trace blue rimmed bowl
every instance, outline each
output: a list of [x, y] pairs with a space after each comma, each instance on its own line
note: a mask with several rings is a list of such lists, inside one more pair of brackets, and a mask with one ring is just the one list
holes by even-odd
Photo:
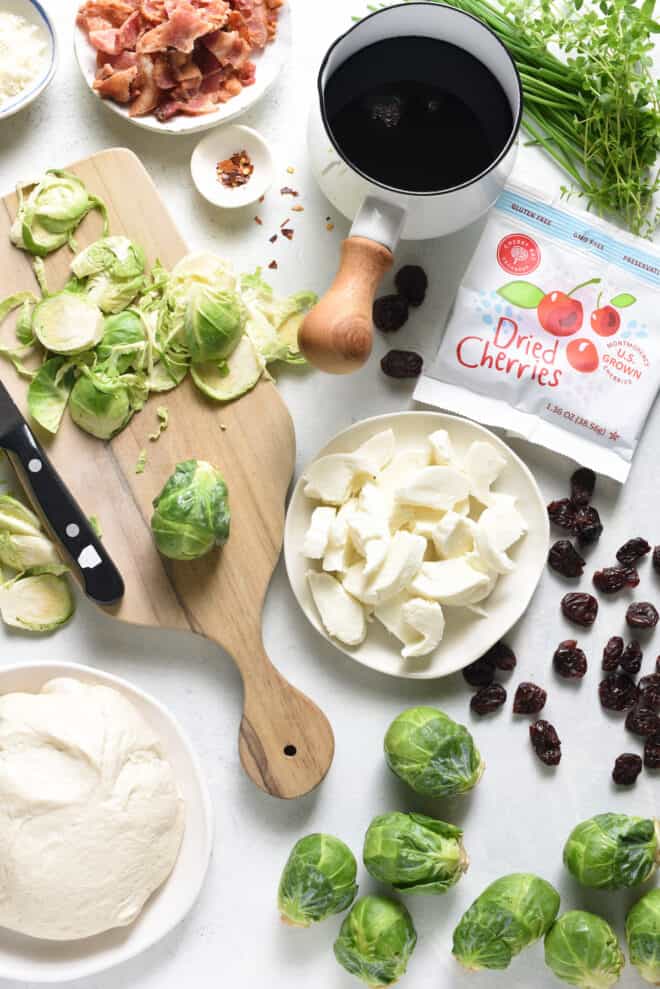
[[26, 107], [39, 97], [42, 92], [48, 87], [54, 76], [57, 68], [58, 50], [56, 33], [51, 19], [38, 0], [2, 0], [2, 11], [20, 16], [38, 28], [46, 45], [47, 52], [42, 69], [34, 80], [27, 85], [24, 89], [5, 104], [0, 104], [0, 121], [13, 115]]

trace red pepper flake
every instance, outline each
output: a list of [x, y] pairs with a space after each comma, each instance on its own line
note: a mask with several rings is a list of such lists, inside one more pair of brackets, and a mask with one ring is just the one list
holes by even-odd
[[259, 203], [263, 203], [265, 199], [265, 195], [261, 195], [263, 196], [260, 196], [258, 201]]
[[293, 206], [292, 207], [292, 211], [297, 212], [302, 212], [304, 211], [304, 207], [302, 205], [298, 204]]
[[285, 195], [289, 195], [293, 197], [299, 197], [299, 192], [288, 186], [285, 186], [280, 189], [280, 194], [284, 196]]
[[261, 226], [263, 223], [262, 219], [258, 216], [255, 216], [254, 219], [255, 223], [256, 223]]
[[271, 244], [276, 242], [278, 238], [278, 236], [276, 233], [269, 238], [269, 241]]
[[269, 269], [274, 270], [278, 268], [278, 264], [276, 260], [272, 260], [269, 264], [268, 267]]
[[282, 228], [281, 231], [282, 235], [286, 237], [290, 241], [294, 238], [294, 230], [291, 228]]
[[287, 217], [280, 225], [280, 229], [284, 228], [285, 227], [292, 221], [289, 220], [291, 219]]
[[217, 179], [225, 186], [229, 188], [236, 188], [244, 185], [248, 182], [254, 171], [254, 166], [248, 154], [244, 149], [233, 154], [229, 158], [217, 162], [216, 167], [216, 171]]

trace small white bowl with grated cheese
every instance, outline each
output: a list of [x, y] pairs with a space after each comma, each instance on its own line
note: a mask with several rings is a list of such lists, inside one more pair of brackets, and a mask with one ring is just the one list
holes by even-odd
[[51, 19], [37, 0], [0, 0], [0, 121], [13, 115], [32, 103], [49, 85], [56, 71], [57, 59], [57, 41]]

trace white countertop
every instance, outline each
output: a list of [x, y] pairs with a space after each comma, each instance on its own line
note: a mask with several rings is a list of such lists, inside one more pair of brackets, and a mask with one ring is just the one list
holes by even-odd
[[[510, 702], [497, 715], [479, 720], [468, 713], [470, 691], [460, 675], [428, 684], [390, 679], [359, 667], [320, 638], [299, 612], [280, 564], [269, 593], [265, 615], [265, 644], [280, 670], [324, 708], [336, 732], [336, 757], [328, 779], [317, 792], [293, 803], [279, 802], [259, 792], [240, 770], [236, 743], [242, 703], [240, 679], [230, 659], [215, 647], [191, 636], [134, 629], [110, 621], [81, 599], [74, 622], [47, 640], [0, 631], [0, 658], [3, 664], [48, 658], [84, 662], [128, 678], [168, 705], [189, 732], [207, 773], [217, 817], [216, 848], [208, 879], [198, 904], [176, 931], [142, 956], [109, 973], [77, 983], [84, 989], [178, 989], [183, 985], [245, 989], [348, 989], [359, 984], [336, 964], [331, 950], [341, 919], [333, 918], [305, 933], [280, 926], [274, 902], [280, 870], [295, 840], [320, 829], [343, 837], [360, 858], [363, 835], [372, 816], [390, 809], [422, 809], [463, 826], [472, 864], [467, 877], [444, 897], [408, 898], [420, 939], [403, 985], [423, 989], [483, 987], [497, 989], [548, 989], [559, 984], [543, 966], [541, 944], [526, 952], [506, 972], [465, 975], [450, 956], [451, 934], [463, 910], [488, 882], [510, 871], [535, 871], [559, 885], [563, 910], [581, 907], [601, 912], [621, 930], [625, 910], [645, 889], [612, 895], [579, 889], [561, 867], [561, 849], [570, 829], [581, 820], [608, 809], [647, 815], [658, 810], [658, 777], [644, 772], [633, 790], [615, 788], [609, 779], [615, 756], [624, 751], [640, 751], [639, 741], [600, 709], [596, 694], [602, 645], [621, 630], [625, 605], [621, 599], [603, 600], [595, 628], [579, 636], [590, 660], [590, 672], [581, 684], [558, 681], [551, 671], [551, 652], [570, 631], [559, 615], [559, 600], [566, 587], [546, 573], [527, 614], [508, 638], [520, 658], [510, 694], [519, 680], [530, 679], [549, 687], [546, 715], [558, 728], [565, 752], [558, 771], [546, 770], [530, 752], [526, 719], [513, 719]], [[173, 138], [141, 132], [104, 109], [86, 90], [72, 56], [72, 27], [77, 0], [44, 0], [59, 30], [61, 65], [52, 87], [33, 107], [0, 125], [0, 186], [4, 191], [48, 167], [62, 166], [108, 146], [126, 145], [142, 157], [190, 247], [207, 247], [231, 258], [241, 270], [277, 258], [280, 270], [268, 273], [281, 290], [322, 289], [328, 284], [347, 225], [321, 197], [305, 165], [305, 115], [315, 92], [315, 69], [325, 48], [364, 8], [363, 0], [296, 3], [294, 61], [270, 96], [242, 121], [259, 129], [279, 146], [282, 177], [259, 211], [265, 223], [256, 225], [252, 208], [230, 216], [213, 211], [192, 189], [188, 164], [196, 138]], [[433, 703], [470, 726], [488, 765], [484, 779], [472, 795], [451, 801], [426, 801], [413, 795], [387, 771], [382, 756], [382, 739], [389, 722], [404, 706]], [[370, 365], [352, 378], [335, 379], [305, 370], [281, 374], [280, 388], [296, 423], [299, 470], [334, 433], [362, 417], [408, 407], [412, 386], [393, 383], [381, 374], [377, 361], [389, 343], [379, 338]], [[601, 481], [596, 500], [606, 531], [590, 558], [588, 570], [610, 562], [618, 545], [635, 534], [660, 543], [657, 496], [660, 485], [660, 411], [651, 416], [625, 490]], [[420, 262], [431, 276], [429, 299], [397, 336], [396, 344], [434, 356], [446, 312], [479, 230], [474, 229], [440, 241], [402, 244], [396, 263]], [[565, 496], [571, 465], [523, 443], [515, 443], [549, 498]], [[557, 190], [560, 176], [536, 151], [522, 149], [516, 172], [520, 177]], [[645, 561], [637, 598], [659, 599], [660, 581]], [[286, 183], [300, 190], [304, 213], [289, 213], [277, 190]], [[273, 250], [267, 238], [289, 214], [296, 232], [292, 243], [279, 239]], [[644, 670], [649, 673], [660, 646], [660, 628], [646, 647]], [[621, 979], [621, 989], [642, 985], [630, 968]], [[361, 892], [376, 888], [361, 868]], [[325, 229], [328, 214], [337, 225], [331, 233]]]

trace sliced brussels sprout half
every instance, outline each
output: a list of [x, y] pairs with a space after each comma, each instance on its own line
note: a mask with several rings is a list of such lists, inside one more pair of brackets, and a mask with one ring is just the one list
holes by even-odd
[[580, 823], [572, 832], [564, 848], [563, 859], [568, 870], [581, 885], [593, 888], [608, 889], [629, 888], [644, 882], [653, 875], [660, 860], [660, 823], [654, 819], [633, 817], [624, 814], [604, 813]]
[[572, 910], [557, 919], [545, 937], [545, 962], [559, 980], [582, 989], [608, 989], [618, 981], [626, 960], [620, 948], [616, 935], [609, 924], [599, 916], [582, 910]]
[[339, 839], [331, 835], [318, 833], [306, 836], [297, 842], [290, 854], [282, 874], [278, 891], [278, 907], [283, 921], [291, 926], [306, 927], [346, 910], [354, 900], [358, 889], [356, 882], [357, 863], [350, 849]]
[[121, 377], [113, 378], [105, 378], [97, 374], [88, 373], [81, 375], [76, 382], [71, 393], [69, 404], [69, 410], [72, 420], [84, 431], [102, 440], [108, 440], [125, 427], [134, 412], [131, 402], [128, 389]]
[[23, 572], [36, 567], [46, 567], [59, 565], [61, 561], [51, 540], [43, 534], [21, 535], [0, 530], [0, 563], [19, 572]]
[[417, 937], [411, 916], [404, 905], [384, 897], [371, 895], [360, 898], [353, 906], [342, 924], [339, 935], [334, 944], [335, 957], [341, 966], [368, 986], [381, 987], [393, 985], [404, 975], [416, 944]]
[[28, 407], [31, 417], [52, 435], [58, 432], [75, 380], [74, 370], [64, 357], [53, 357], [43, 363], [28, 386]]
[[196, 285], [189, 295], [184, 318], [184, 327], [185, 339], [192, 363], [215, 362], [227, 359], [235, 349], [244, 331], [246, 320], [246, 311], [238, 294], [210, 286]]
[[82, 281], [87, 298], [94, 303], [106, 314], [118, 313], [131, 304], [135, 298], [146, 286], [145, 257], [142, 248], [123, 236], [108, 236], [94, 242], [78, 254], [71, 263], [71, 269], [76, 278]]
[[457, 883], [468, 867], [469, 860], [462, 843], [462, 829], [422, 814], [394, 812], [378, 816], [373, 819], [366, 834], [363, 853], [364, 864], [371, 876], [404, 894], [441, 894]]
[[43, 633], [52, 631], [70, 620], [74, 612], [74, 601], [66, 578], [60, 574], [67, 569], [59, 566], [54, 572], [34, 572], [24, 576], [20, 575], [16, 578], [0, 586], [0, 614], [4, 623], [9, 626], [29, 631]]
[[546, 934], [555, 920], [560, 904], [560, 896], [550, 883], [532, 874], [505, 875], [487, 887], [465, 912], [454, 932], [452, 954], [464, 968], [470, 971], [486, 969], [506, 969], [514, 956]]
[[147, 345], [147, 340], [142, 319], [138, 311], [129, 308], [119, 313], [107, 316], [104, 322], [103, 335], [96, 351], [99, 363], [104, 364], [108, 370], [120, 374], [131, 368], [143, 367]]
[[98, 307], [83, 296], [66, 291], [62, 291], [48, 297], [36, 306], [33, 314], [32, 323], [35, 335], [44, 348], [52, 353], [64, 355], [74, 355], [93, 348], [102, 340], [104, 329], [104, 317]]
[[191, 366], [191, 373], [194, 383], [200, 391], [216, 401], [225, 402], [234, 400], [252, 389], [263, 375], [264, 364], [248, 337], [243, 335], [238, 345], [227, 361], [223, 364], [211, 363], [204, 363]]
[[18, 535], [39, 535], [42, 531], [41, 521], [36, 514], [20, 501], [10, 494], [0, 495], [0, 531]]
[[74, 231], [90, 210], [97, 209], [101, 212], [104, 222], [104, 233], [107, 233], [108, 224], [107, 209], [102, 200], [88, 193], [84, 183], [76, 176], [63, 170], [51, 169], [46, 172], [39, 182], [34, 185], [26, 199], [23, 188], [18, 189], [18, 211], [10, 232], [10, 239], [16, 246], [36, 256], [43, 257], [67, 243], [71, 243]]
[[386, 734], [384, 745], [386, 762], [390, 769], [420, 795], [436, 797], [453, 795], [467, 792], [479, 782], [484, 770], [484, 764], [469, 731], [440, 710], [429, 707], [417, 707], [406, 710], [393, 721]]
[[636, 967], [642, 980], [652, 985], [660, 985], [660, 887], [647, 892], [628, 912], [625, 924], [625, 931], [631, 965]]
[[189, 460], [177, 465], [175, 471], [153, 503], [154, 509], [151, 526], [157, 548], [166, 557], [177, 560], [193, 560], [205, 555], [215, 547], [223, 545], [230, 536], [230, 514], [227, 485], [217, 469], [205, 461]]

